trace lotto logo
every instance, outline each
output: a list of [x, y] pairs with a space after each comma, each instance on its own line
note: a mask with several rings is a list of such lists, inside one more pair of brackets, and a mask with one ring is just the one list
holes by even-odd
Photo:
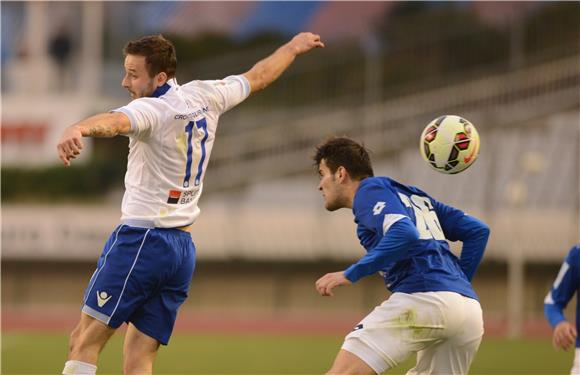
[[379, 202], [377, 202], [373, 209], [373, 215], [379, 215], [385, 207], [386, 203], [381, 201]]

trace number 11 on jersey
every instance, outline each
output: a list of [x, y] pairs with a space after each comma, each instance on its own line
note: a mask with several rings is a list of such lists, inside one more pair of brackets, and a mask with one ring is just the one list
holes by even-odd
[[185, 175], [183, 183], [183, 188], [188, 188], [190, 184], [192, 162], [193, 152], [193, 140], [194, 126], [198, 129], [203, 130], [203, 136], [200, 143], [201, 151], [201, 155], [197, 169], [197, 173], [194, 182], [194, 186], [199, 186], [203, 170], [203, 166], [206, 156], [206, 142], [208, 138], [207, 123], [205, 117], [197, 121], [191, 121], [184, 127], [187, 134], [187, 158]]

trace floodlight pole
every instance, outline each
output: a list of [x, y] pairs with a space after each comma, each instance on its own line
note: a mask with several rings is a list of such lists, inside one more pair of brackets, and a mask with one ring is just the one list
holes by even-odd
[[27, 81], [29, 94], [37, 94], [41, 95], [48, 92], [50, 75], [48, 68], [48, 57], [47, 50], [48, 40], [47, 3], [42, 1], [36, 2], [26, 2], [26, 12], [27, 16], [26, 23], [26, 34], [23, 49], [30, 68], [29, 74], [35, 78]]
[[376, 115], [377, 111], [377, 105], [382, 99], [383, 71], [383, 59], [382, 42], [378, 35], [373, 32], [371, 32], [360, 38], [360, 45], [364, 54], [364, 102], [361, 108], [363, 109], [362, 116], [362, 136], [366, 146], [372, 149], [380, 147], [377, 143], [377, 137], [372, 137], [373, 131], [380, 123], [381, 119]]
[[81, 56], [83, 73], [82, 75], [83, 79], [82, 84], [79, 90], [82, 94], [92, 97], [99, 95], [101, 91], [101, 87], [103, 68], [102, 42], [103, 38], [103, 3], [99, 1], [87, 1], [82, 3], [82, 31]]
[[[509, 338], [521, 338], [524, 314], [524, 301], [525, 267], [524, 249], [522, 247], [524, 243], [525, 229], [522, 223], [518, 223], [514, 228], [513, 234], [514, 238], [513, 245], [508, 248], [507, 263], [507, 322], [508, 323], [507, 332]], [[523, 168], [520, 176], [512, 182], [507, 197], [511, 209], [509, 214], [516, 218], [524, 218], [525, 207], [528, 191], [525, 181], [525, 175], [529, 172]]]

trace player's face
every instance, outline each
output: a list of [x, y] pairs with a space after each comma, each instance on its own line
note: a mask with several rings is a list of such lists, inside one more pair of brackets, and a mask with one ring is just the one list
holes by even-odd
[[342, 187], [336, 177], [336, 173], [332, 173], [326, 164], [325, 160], [323, 158], [319, 165], [319, 172], [320, 182], [317, 188], [320, 190], [325, 201], [325, 208], [329, 211], [334, 211], [339, 209], [345, 207], [342, 191]]
[[151, 78], [148, 73], [146, 66], [146, 56], [132, 55], [128, 54], [125, 58], [124, 65], [125, 71], [125, 75], [122, 81], [122, 86], [129, 91], [132, 99], [151, 96], [157, 87], [155, 77]]

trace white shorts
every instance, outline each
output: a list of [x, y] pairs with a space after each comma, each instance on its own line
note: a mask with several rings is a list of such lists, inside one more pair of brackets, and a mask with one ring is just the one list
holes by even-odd
[[426, 292], [409, 294], [395, 293], [363, 319], [346, 337], [342, 348], [356, 355], [371, 367], [378, 374], [394, 367], [414, 353], [417, 353], [417, 362], [415, 367], [407, 372], [407, 375], [440, 374], [467, 374], [471, 363], [478, 349], [484, 332], [481, 306], [478, 301], [453, 292]]
[[580, 375], [580, 348], [576, 348], [575, 352], [575, 356], [572, 369], [571, 370], [571, 375]]

